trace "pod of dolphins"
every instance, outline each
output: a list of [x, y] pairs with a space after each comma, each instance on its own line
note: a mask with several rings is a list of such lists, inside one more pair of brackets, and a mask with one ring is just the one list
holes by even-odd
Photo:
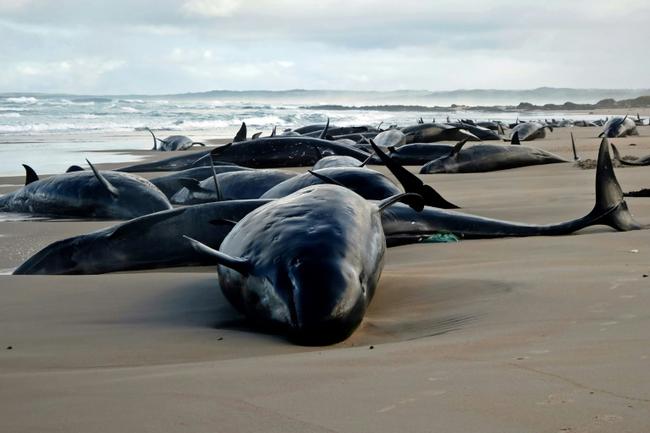
[[[259, 133], [248, 139], [245, 123], [231, 143], [155, 162], [133, 165], [114, 171], [99, 171], [89, 162], [90, 171], [74, 165], [66, 173], [42, 179], [27, 165], [25, 187], [0, 197], [0, 211], [67, 217], [127, 220], [111, 227], [51, 243], [15, 269], [14, 274], [90, 274], [196, 265], [216, 265], [220, 289], [234, 307], [256, 325], [282, 333], [298, 344], [321, 345], [338, 343], [351, 335], [363, 320], [382, 273], [386, 248], [418, 242], [449, 232], [459, 239], [564, 235], [594, 225], [605, 225], [621, 232], [643, 228], [631, 216], [613, 169], [607, 137], [636, 134], [636, 123], [627, 117], [610, 119], [604, 125], [597, 163], [594, 208], [581, 217], [544, 226], [492, 219], [453, 210], [459, 208], [402, 165], [421, 165], [420, 174], [481, 172], [570, 161], [537, 148], [524, 146], [519, 143], [540, 138], [560, 125], [538, 122], [507, 124], [466, 120], [443, 123], [419, 123], [405, 128], [338, 127], [327, 124], [311, 125], [264, 137]], [[158, 139], [152, 131], [154, 150], [182, 151], [197, 143], [182, 135]], [[171, 172], [148, 181], [133, 172]], [[375, 164], [386, 166], [397, 182], [368, 166]], [[484, 140], [502, 140], [510, 144], [470, 144]], [[650, 156], [628, 164], [650, 165]], [[303, 174], [283, 167], [310, 167]], [[455, 146], [435, 142], [448, 140], [459, 141]], [[616, 159], [624, 163], [616, 148], [612, 146]]]

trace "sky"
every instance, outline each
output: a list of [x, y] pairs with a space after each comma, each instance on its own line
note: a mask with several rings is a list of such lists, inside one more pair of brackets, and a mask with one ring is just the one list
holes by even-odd
[[0, 0], [0, 92], [58, 92], [92, 94], [163, 94], [217, 89], [238, 90], [332, 89], [343, 90], [389, 90], [412, 89], [441, 90], [481, 88], [500, 89], [523, 89], [543, 86], [585, 88], [647, 88], [650, 57], [648, 53], [650, 6], [649, 0], [547, 0], [543, 1], [509, 0], [474, 1], [420, 0], [115, 0]]

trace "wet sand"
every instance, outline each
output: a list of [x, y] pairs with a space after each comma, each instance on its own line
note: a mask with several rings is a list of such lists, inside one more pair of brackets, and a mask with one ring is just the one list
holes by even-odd
[[[320, 348], [295, 347], [282, 338], [251, 329], [222, 298], [213, 268], [187, 268], [91, 276], [0, 276], [0, 426], [7, 432], [55, 431], [328, 432], [647, 432], [650, 425], [650, 278], [650, 230], [616, 233], [606, 227], [593, 227], [571, 236], [465, 241], [455, 244], [420, 244], [389, 249], [378, 291], [362, 327], [348, 340], [336, 346]], [[581, 216], [593, 207], [595, 170], [581, 170], [567, 163], [480, 174], [430, 175], [422, 177], [466, 212], [524, 222], [549, 223]], [[52, 241], [112, 225], [105, 221], [0, 221], [0, 269], [9, 270]], [[570, 157], [569, 130], [574, 132], [582, 158], [595, 158], [599, 141], [597, 128], [559, 128], [546, 138], [528, 144]], [[616, 174], [624, 190], [650, 187], [650, 167], [618, 168]], [[650, 127], [642, 127], [641, 136], [612, 140], [625, 155], [650, 155]], [[639, 222], [650, 225], [650, 199], [629, 198], [628, 205]], [[1, 185], [22, 184], [22, 178], [0, 178]], [[3, 185], [0, 193], [16, 188]]]

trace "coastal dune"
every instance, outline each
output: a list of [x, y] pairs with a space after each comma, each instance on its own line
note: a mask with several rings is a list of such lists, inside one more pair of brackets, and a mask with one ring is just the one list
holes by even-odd
[[[278, 336], [250, 326], [223, 298], [212, 266], [86, 276], [0, 276], [0, 426], [7, 432], [49, 431], [334, 432], [559, 432], [647, 432], [650, 409], [650, 277], [650, 231], [618, 233], [606, 227], [592, 227], [570, 236], [461, 241], [449, 244], [418, 244], [389, 249], [376, 296], [361, 327], [345, 342], [329, 347], [299, 347]], [[594, 203], [594, 170], [582, 170], [569, 163], [478, 174], [428, 175], [421, 178], [466, 212], [523, 222], [552, 223], [585, 215]], [[6, 274], [39, 249], [56, 240], [109, 226], [109, 221], [17, 220], [0, 220], [0, 268]], [[557, 128], [547, 139], [526, 143], [570, 158], [569, 131], [575, 132], [581, 158], [596, 158], [598, 128]], [[616, 174], [624, 191], [650, 187], [649, 167], [618, 168]], [[627, 155], [650, 155], [650, 127], [641, 127], [640, 136], [611, 140]], [[630, 198], [627, 203], [640, 224], [650, 225], [650, 199]], [[0, 185], [21, 184], [22, 178], [2, 178]]]

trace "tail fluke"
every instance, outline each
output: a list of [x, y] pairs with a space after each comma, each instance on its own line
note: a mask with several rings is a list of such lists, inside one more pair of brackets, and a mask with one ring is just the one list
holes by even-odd
[[407, 193], [414, 193], [419, 195], [423, 198], [426, 205], [436, 207], [448, 209], [459, 208], [455, 204], [451, 203], [446, 200], [432, 187], [423, 183], [417, 176], [407, 170], [402, 166], [387, 155], [375, 144], [373, 140], [369, 140], [374, 151], [386, 166], [397, 179]]
[[614, 159], [619, 163], [623, 165], [634, 166], [640, 166], [644, 165], [644, 164], [634, 161], [628, 161], [622, 158], [620, 152], [612, 142], [611, 146], [614, 154]]
[[623, 192], [619, 184], [615, 175], [609, 150], [609, 143], [606, 137], [602, 139], [599, 151], [596, 175], [596, 203], [590, 215], [597, 219], [592, 224], [600, 224], [607, 225], [617, 230], [622, 231], [634, 230], [642, 228], [640, 224], [634, 219], [628, 208], [624, 198]]

